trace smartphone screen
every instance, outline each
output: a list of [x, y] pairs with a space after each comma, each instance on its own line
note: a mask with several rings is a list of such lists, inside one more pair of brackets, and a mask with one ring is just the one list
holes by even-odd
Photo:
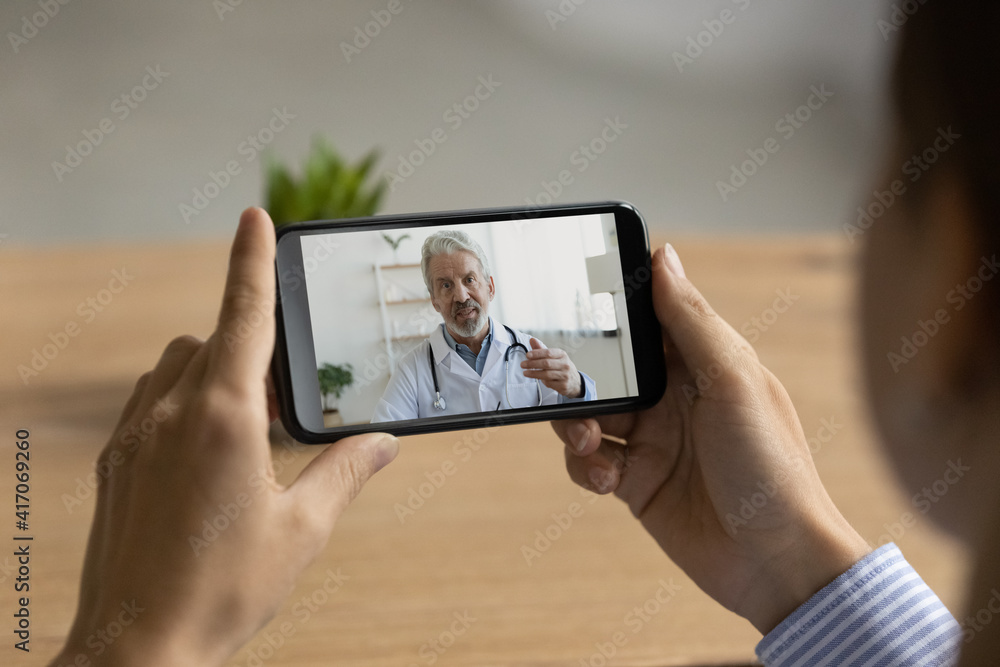
[[648, 237], [642, 217], [627, 203], [613, 202], [596, 204], [464, 211], [311, 223], [281, 228], [278, 233], [278, 329], [274, 373], [285, 428], [301, 442], [328, 442], [347, 435], [375, 430], [403, 434], [552, 419], [637, 409], [659, 400], [665, 386], [662, 339], [652, 310]]

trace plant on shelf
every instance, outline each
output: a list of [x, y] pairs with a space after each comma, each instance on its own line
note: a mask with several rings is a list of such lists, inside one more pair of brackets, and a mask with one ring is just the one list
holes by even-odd
[[[338, 365], [324, 363], [318, 370], [318, 376], [320, 392], [322, 396], [322, 404], [324, 412], [337, 411], [336, 400], [340, 399], [344, 390], [353, 383], [353, 366], [349, 363]], [[332, 395], [335, 399], [332, 403], [329, 399]]]
[[[323, 136], [316, 136], [303, 163], [301, 174], [297, 176], [270, 151], [266, 152], [262, 160], [264, 167], [264, 207], [269, 213], [276, 227], [312, 220], [370, 216], [376, 214], [382, 203], [386, 189], [386, 182], [380, 182], [374, 168], [379, 155], [377, 149], [372, 149], [356, 163], [348, 164]], [[354, 381], [350, 364], [336, 366], [328, 364], [318, 371], [323, 394], [324, 422], [331, 426], [337, 425], [341, 415], [336, 408], [327, 409], [329, 396], [339, 399], [341, 392]], [[270, 438], [275, 444], [289, 438], [279, 421], [270, 426]], [[324, 374], [332, 379], [332, 384], [324, 384]]]
[[310, 153], [304, 163], [301, 177], [295, 178], [288, 168], [269, 153], [265, 159], [265, 209], [269, 212], [276, 227], [311, 220], [348, 218], [374, 215], [382, 202], [386, 186], [385, 182], [371, 182], [378, 176], [372, 171], [379, 153], [375, 148], [355, 164], [347, 164], [335, 149], [320, 136], [313, 140]]
[[411, 238], [409, 234], [405, 233], [395, 239], [394, 239], [387, 234], [383, 232], [382, 237], [391, 248], [393, 252], [393, 260], [395, 264], [399, 264], [398, 255], [398, 248], [404, 240]]

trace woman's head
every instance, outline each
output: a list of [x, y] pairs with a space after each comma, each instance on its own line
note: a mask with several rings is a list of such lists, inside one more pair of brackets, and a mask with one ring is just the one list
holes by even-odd
[[[1000, 410], [1000, 267], [1000, 127], [994, 119], [1000, 98], [1000, 59], [996, 43], [1000, 33], [1000, 4], [979, 0], [929, 0], [908, 18], [902, 32], [893, 85], [896, 139], [878, 189], [891, 194], [893, 201], [867, 231], [862, 302], [866, 367], [875, 413], [887, 446], [909, 489], [918, 494], [948, 476], [931, 499], [935, 517], [965, 536], [974, 536], [988, 511], [990, 518], [1000, 505], [1000, 486], [994, 482], [1000, 463], [989, 436]], [[959, 465], [971, 468], [958, 478], [953, 470]]]

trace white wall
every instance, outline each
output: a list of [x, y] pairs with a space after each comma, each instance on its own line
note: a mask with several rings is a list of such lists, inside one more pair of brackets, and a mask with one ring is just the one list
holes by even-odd
[[[865, 190], [884, 134], [878, 96], [888, 55], [899, 35], [882, 36], [875, 20], [889, 16], [888, 2], [681, 0], [583, 3], [554, 28], [549, 17], [565, 0], [409, 2], [349, 63], [341, 50], [387, 1], [270, 3], [245, 1], [220, 17], [209, 0], [168, 3], [70, 2], [15, 53], [6, 37], [0, 50], [5, 132], [0, 137], [0, 199], [5, 207], [0, 236], [4, 244], [127, 239], [229, 238], [242, 208], [262, 201], [261, 157], [247, 150], [247, 137], [264, 131], [278, 108], [294, 116], [269, 143], [277, 155], [298, 166], [315, 134], [326, 134], [351, 159], [381, 146], [381, 171], [392, 170], [438, 127], [448, 138], [387, 198], [385, 213], [516, 204], [555, 192], [559, 202], [615, 198], [632, 200], [658, 232], [836, 230]], [[722, 202], [715, 183], [774, 131], [775, 121], [804, 102], [810, 87], [824, 83], [835, 95], [732, 199]], [[725, 8], [739, 17], [683, 72], [673, 58]], [[115, 127], [71, 173], [58, 180], [52, 166], [107, 117]], [[189, 223], [178, 211], [234, 160], [239, 171]], [[169, 73], [124, 119], [112, 110], [116, 100], [142, 84], [148, 65]], [[448, 109], [475, 93], [481, 75], [501, 83], [458, 127], [444, 119]], [[609, 117], [628, 125], [595, 161], [572, 162], [578, 150], [601, 134]], [[1, 32], [17, 32], [37, 2], [0, 2]], [[573, 179], [568, 186], [556, 182], [564, 169]]]
[[[374, 264], [392, 264], [396, 261], [391, 249], [378, 232], [340, 233], [335, 238], [338, 245], [327, 261], [318, 263], [316, 270], [307, 275], [307, 286], [318, 365], [352, 363], [355, 372], [356, 384], [348, 389], [338, 405], [346, 422], [368, 421], [387, 383], [389, 368], [378, 301]], [[390, 305], [390, 316], [405, 322], [422, 321], [427, 332], [442, 321], [441, 316], [428, 304]], [[441, 227], [428, 227], [407, 230], [411, 237], [400, 244], [398, 259], [399, 264], [419, 263], [422, 242]], [[491, 260], [493, 251], [488, 227], [484, 225], [465, 225], [461, 228], [476, 240]], [[389, 277], [412, 284], [419, 290], [425, 290], [419, 268], [383, 272]], [[315, 237], [303, 237], [303, 257], [310, 257], [319, 242]], [[503, 317], [502, 304], [493, 304], [490, 309], [492, 315]], [[403, 232], [388, 231], [391, 237], [396, 238]]]

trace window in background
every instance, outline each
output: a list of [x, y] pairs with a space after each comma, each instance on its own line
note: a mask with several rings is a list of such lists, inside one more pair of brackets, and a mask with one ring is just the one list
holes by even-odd
[[491, 227], [494, 261], [493, 270], [498, 299], [502, 301], [506, 320], [513, 326], [530, 332], [616, 329], [614, 317], [595, 318], [594, 313], [600, 310], [609, 311], [610, 294], [591, 295], [585, 258], [604, 254], [607, 250], [601, 216], [595, 215], [572, 221], [558, 219], [523, 221]]

